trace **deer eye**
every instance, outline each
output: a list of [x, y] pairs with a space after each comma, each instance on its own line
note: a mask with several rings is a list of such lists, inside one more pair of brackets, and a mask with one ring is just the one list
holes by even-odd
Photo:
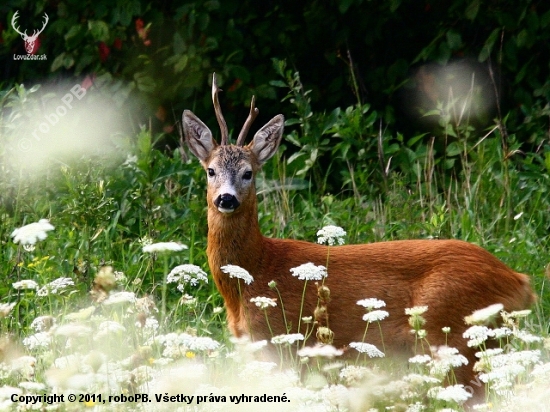
[[207, 170], [208, 176], [212, 177], [215, 176], [215, 172], [212, 168], [208, 168]]
[[252, 171], [246, 171], [243, 175], [243, 179], [248, 180], [250, 180], [252, 177]]

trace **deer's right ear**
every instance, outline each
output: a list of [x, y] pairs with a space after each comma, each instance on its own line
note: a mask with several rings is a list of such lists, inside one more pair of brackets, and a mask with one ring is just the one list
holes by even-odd
[[211, 131], [200, 119], [189, 110], [184, 110], [182, 118], [182, 122], [184, 135], [189, 148], [194, 155], [203, 163], [207, 160], [213, 150], [217, 147], [217, 143], [213, 139]]

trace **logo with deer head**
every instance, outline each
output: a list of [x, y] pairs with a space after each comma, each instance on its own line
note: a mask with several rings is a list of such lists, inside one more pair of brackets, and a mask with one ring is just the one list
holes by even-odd
[[27, 31], [21, 32], [16, 25], [19, 11], [16, 11], [13, 16], [12, 21], [12, 26], [17, 33], [20, 34], [25, 43], [25, 49], [28, 54], [33, 54], [36, 41], [39, 35], [43, 31], [47, 24], [49, 20], [48, 14], [44, 13], [44, 22], [42, 28], [39, 30], [34, 30], [31, 36], [27, 35]]

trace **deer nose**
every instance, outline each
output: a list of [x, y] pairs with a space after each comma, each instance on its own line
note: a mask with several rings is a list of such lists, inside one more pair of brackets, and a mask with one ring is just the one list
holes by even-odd
[[240, 203], [235, 196], [227, 193], [220, 195], [215, 199], [214, 203], [218, 210], [224, 213], [229, 213], [233, 211], [240, 206]]

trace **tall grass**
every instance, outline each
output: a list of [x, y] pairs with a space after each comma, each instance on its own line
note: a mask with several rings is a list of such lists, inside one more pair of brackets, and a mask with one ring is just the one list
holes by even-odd
[[[323, 354], [321, 348], [299, 353], [299, 349], [313, 347], [315, 335], [303, 339], [279, 338], [281, 353], [290, 351], [295, 363], [290, 369], [262, 357], [262, 347], [273, 343], [232, 341], [225, 326], [223, 303], [212, 282], [168, 278], [170, 270], [185, 263], [207, 272], [205, 178], [197, 162], [181, 160], [180, 152], [162, 153], [155, 149], [155, 140], [146, 129], [115, 143], [116, 156], [99, 153], [71, 161], [54, 159], [43, 165], [39, 172], [9, 162], [18, 130], [9, 126], [18, 119], [2, 119], [0, 195], [0, 268], [4, 281], [0, 285], [1, 309], [0, 408], [7, 410], [25, 409], [21, 403], [11, 403], [11, 394], [65, 394], [65, 400], [47, 407], [59, 410], [90, 408], [132, 410], [246, 410], [250, 409], [354, 411], [373, 410], [461, 410], [465, 394], [460, 387], [443, 389], [443, 377], [452, 375], [452, 363], [460, 361], [459, 354], [438, 352], [403, 363], [387, 359], [376, 361], [357, 351], [359, 361], [339, 360], [338, 348]], [[433, 148], [434, 140], [421, 138], [403, 142], [394, 168], [380, 171], [377, 160], [363, 169], [360, 157], [343, 159], [341, 151], [310, 178], [279, 155], [258, 180], [260, 226], [265, 235], [315, 241], [318, 229], [329, 224], [345, 227], [348, 243], [417, 238], [458, 238], [482, 245], [516, 270], [530, 274], [539, 300], [529, 317], [515, 314], [508, 325], [510, 333], [497, 340], [504, 353], [490, 352], [480, 343], [480, 372], [487, 374], [488, 399], [479, 410], [540, 410], [550, 372], [548, 364], [548, 325], [550, 298], [544, 279], [549, 255], [548, 233], [550, 209], [548, 173], [536, 155], [512, 162], [504, 151], [497, 127], [485, 136], [470, 136], [446, 164]], [[55, 228], [31, 248], [12, 241], [13, 230], [46, 217]], [[144, 253], [145, 244], [176, 241], [189, 247], [177, 252]], [[330, 127], [362, 127], [362, 123], [344, 123], [366, 110], [358, 105]], [[107, 396], [131, 396], [146, 393], [153, 402], [124, 402]], [[35, 281], [39, 289], [15, 289], [13, 284], [24, 279]], [[102, 394], [102, 398], [82, 397], [83, 403], [66, 401], [69, 394]], [[401, 138], [383, 135], [381, 146], [388, 149]], [[66, 277], [74, 282], [54, 290], [51, 282]], [[260, 405], [252, 397], [264, 395], [277, 397]], [[183, 396], [170, 402], [155, 399], [155, 395]], [[344, 175], [342, 191], [334, 182], [334, 173]], [[423, 339], [420, 326], [416, 332], [420, 346]], [[319, 187], [338, 187], [334, 194]], [[272, 307], [264, 308], [267, 321]], [[354, 345], [362, 350], [366, 341]], [[502, 372], [503, 365], [514, 371]]]

